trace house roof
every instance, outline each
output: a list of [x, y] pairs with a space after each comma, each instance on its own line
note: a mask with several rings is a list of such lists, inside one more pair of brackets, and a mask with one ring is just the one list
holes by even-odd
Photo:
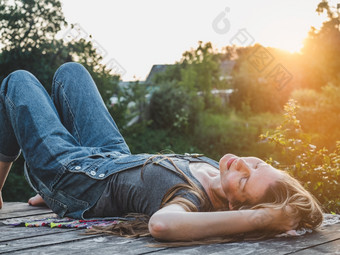
[[234, 61], [236, 60], [225, 60], [221, 62], [220, 67], [221, 74], [220, 75], [224, 77], [229, 76], [230, 76], [232, 71], [234, 67], [236, 62]]
[[154, 78], [157, 73], [160, 73], [165, 71], [169, 66], [173, 66], [174, 65], [166, 64], [156, 64], [158, 65], [153, 65], [147, 77], [145, 82], [147, 83], [151, 83], [153, 78]]
[[[145, 81], [145, 83], [151, 83], [156, 74], [159, 73], [163, 72], [169, 67], [174, 65], [168, 64], [155, 64], [157, 65], [153, 65]], [[224, 77], [230, 76], [235, 64], [235, 60], [225, 60], [220, 63], [220, 69], [221, 73], [220, 75]]]

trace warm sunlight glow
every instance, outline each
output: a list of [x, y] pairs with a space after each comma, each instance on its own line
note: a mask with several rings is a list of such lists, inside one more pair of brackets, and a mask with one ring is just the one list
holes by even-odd
[[[291, 52], [299, 52], [303, 46], [303, 42], [312, 26], [319, 27], [326, 18], [323, 14], [319, 17], [315, 10], [320, 0], [302, 0], [270, 1], [266, 0], [248, 1], [204, 1], [190, 0], [182, 1], [178, 0], [166, 1], [151, 0], [145, 1], [128, 0], [124, 1], [110, 1], [98, 0], [95, 5], [92, 0], [78, 0], [68, 1], [62, 0], [64, 14], [69, 24], [79, 23], [85, 34], [90, 35], [99, 44], [107, 59], [114, 58], [127, 72], [122, 76], [123, 80], [145, 79], [153, 64], [172, 64], [181, 59], [182, 53], [197, 45], [197, 41], [210, 42], [219, 49], [233, 43], [239, 46], [246, 46], [257, 43], [270, 47], [278, 48]], [[250, 39], [243, 45], [239, 43], [243, 38], [232, 40], [241, 28], [245, 30]], [[222, 20], [219, 24], [213, 24], [216, 19]]]
[[308, 36], [304, 33], [300, 32], [301, 33], [296, 32], [293, 36], [285, 38], [275, 38], [275, 40], [271, 40], [271, 38], [268, 38], [268, 41], [269, 39], [271, 43], [262, 43], [266, 46], [278, 48], [282, 50], [287, 51], [291, 53], [296, 53], [300, 52], [303, 47], [303, 42], [306, 36]]

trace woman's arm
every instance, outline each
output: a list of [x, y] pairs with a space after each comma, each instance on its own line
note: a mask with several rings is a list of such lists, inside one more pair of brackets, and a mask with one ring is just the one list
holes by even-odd
[[219, 237], [234, 234], [243, 233], [255, 230], [267, 229], [285, 231], [293, 229], [297, 227], [299, 220], [295, 218], [287, 216], [282, 210], [270, 209], [269, 208], [252, 210], [225, 211], [211, 212], [186, 212], [180, 205], [172, 204], [157, 211], [151, 218], [149, 222], [149, 231], [154, 238], [170, 241], [186, 241], [197, 240], [215, 237]]
[[12, 165], [12, 162], [4, 162], [0, 161], [0, 209], [2, 208], [3, 204], [2, 196], [1, 192], [7, 178], [9, 172]]

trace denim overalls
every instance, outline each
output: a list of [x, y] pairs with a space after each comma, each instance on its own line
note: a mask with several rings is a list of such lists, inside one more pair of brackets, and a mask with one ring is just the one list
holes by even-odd
[[[34, 190], [42, 196], [48, 206], [61, 217], [66, 216], [76, 218], [82, 218], [84, 212], [95, 204], [105, 188], [107, 177], [115, 173], [134, 167], [142, 165], [152, 155], [146, 154], [131, 155], [130, 151], [105, 105], [91, 76], [82, 65], [75, 63], [66, 63], [59, 68], [54, 75], [52, 87], [52, 96], [50, 97], [39, 81], [29, 72], [21, 70], [13, 72], [3, 80], [0, 89], [0, 161], [12, 162], [19, 156], [21, 150], [25, 159], [25, 176]], [[218, 168], [218, 163], [208, 158], [199, 156], [179, 156], [175, 157], [185, 157], [191, 160], [202, 160]], [[172, 168], [169, 162], [159, 160], [159, 164]], [[157, 158], [153, 158], [154, 163], [158, 163]]]

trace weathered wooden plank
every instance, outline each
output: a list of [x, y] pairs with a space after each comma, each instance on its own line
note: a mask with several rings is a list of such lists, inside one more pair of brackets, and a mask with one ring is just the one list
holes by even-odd
[[[301, 254], [340, 253], [339, 249], [340, 231], [340, 224], [333, 225], [321, 228], [316, 232], [299, 237], [291, 238], [278, 238], [267, 240], [249, 242], [243, 242], [224, 244], [219, 244], [174, 248], [151, 248], [146, 246], [149, 242], [154, 243], [153, 238], [128, 239], [119, 237], [98, 235], [94, 236], [89, 236], [79, 235], [85, 230], [69, 229], [52, 229], [43, 227], [35, 228], [27, 228], [3, 226], [0, 225], [0, 254], [9, 252], [19, 254], [77, 254], [86, 252], [93, 254], [155, 254], [199, 254], [259, 254], [263, 255], [270, 254]], [[0, 210], [0, 219], [17, 218], [27, 216], [34, 216], [35, 219], [39, 217], [48, 217], [52, 211], [47, 208], [32, 207], [24, 203], [5, 203], [4, 210]]]
[[336, 254], [340, 254], [340, 240], [337, 240], [324, 244], [308, 248], [297, 252], [292, 253], [290, 254], [299, 255], [311, 255], [328, 254], [332, 254], [332, 255]]
[[153, 240], [150, 238], [141, 238], [135, 239], [125, 238], [113, 236], [104, 236], [91, 239], [67, 243], [63, 243], [49, 246], [32, 248], [30, 249], [18, 251], [10, 254], [47, 254], [54, 255], [66, 254], [70, 255], [75, 254], [84, 254], [84, 250], [88, 254], [99, 254], [103, 255], [122, 254], [127, 255], [131, 254], [135, 255], [140, 254], [147, 254], [151, 252], [158, 252], [167, 248], [157, 248], [147, 247], [148, 242]]
[[76, 232], [80, 231], [59, 232], [57, 231], [48, 235], [44, 235], [35, 237], [32, 237], [16, 240], [0, 242], [0, 254], [17, 251], [25, 250], [30, 248], [39, 247], [50, 246], [56, 244], [72, 242], [74, 241], [88, 239], [93, 239], [101, 235], [92, 236], [88, 236], [80, 235]]
[[5, 214], [10, 213], [14, 211], [32, 211], [44, 209], [46, 210], [50, 210], [48, 207], [44, 206], [32, 206], [27, 203], [19, 202], [5, 202], [2, 209], [0, 210], [0, 214]]
[[[319, 245], [325, 244], [324, 251], [327, 251], [327, 243], [340, 238], [340, 224], [326, 227], [321, 229], [316, 233], [309, 234], [304, 236], [291, 238], [278, 238], [261, 241], [243, 242], [220, 244], [205, 245], [189, 247], [171, 248], [155, 248], [145, 247], [149, 243], [154, 243], [153, 238], [128, 239], [117, 237], [105, 236], [87, 240], [81, 240], [76, 242], [59, 244], [20, 250], [21, 254], [24, 250], [27, 254], [61, 254], [59, 253], [76, 254], [83, 253], [84, 249], [90, 253], [111, 254], [175, 254], [175, 253], [188, 255], [195, 254], [199, 255], [204, 254], [253, 254], [278, 254], [276, 255], [293, 253], [305, 249]], [[333, 247], [330, 251], [334, 250]]]
[[158, 252], [160, 254], [173, 254], [175, 253], [191, 255], [202, 254], [202, 253], [219, 255], [220, 254], [243, 254], [253, 254], [270, 255], [274, 254], [279, 255], [287, 254], [318, 245], [325, 244], [327, 250], [327, 243], [331, 242], [340, 238], [340, 224], [333, 225], [321, 228], [316, 232], [299, 237], [281, 238], [276, 238], [260, 241], [252, 241], [232, 243], [207, 245], [188, 247], [183, 247], [163, 250]]
[[[1, 221], [9, 219], [20, 218], [26, 217], [37, 216], [35, 217], [43, 216], [50, 217], [46, 215], [51, 215], [50, 212], [42, 211], [37, 211], [33, 213], [31, 212], [21, 213], [23, 212], [12, 213], [11, 215], [7, 216], [0, 217], [0, 219]], [[45, 217], [41, 217], [43, 218]]]
[[34, 206], [34, 207], [24, 203], [16, 202], [11, 202], [9, 203], [4, 203], [3, 209], [0, 210], [0, 220], [4, 220], [6, 219], [22, 217], [29, 216], [40, 215], [47, 214], [52, 212], [49, 208], [45, 207], [40, 207]]
[[59, 232], [64, 233], [62, 232], [76, 231], [76, 229], [54, 228], [53, 229], [46, 227], [17, 227], [7, 226], [4, 226], [0, 227], [0, 242], [7, 242], [28, 238], [41, 236], [46, 235], [55, 234]]

